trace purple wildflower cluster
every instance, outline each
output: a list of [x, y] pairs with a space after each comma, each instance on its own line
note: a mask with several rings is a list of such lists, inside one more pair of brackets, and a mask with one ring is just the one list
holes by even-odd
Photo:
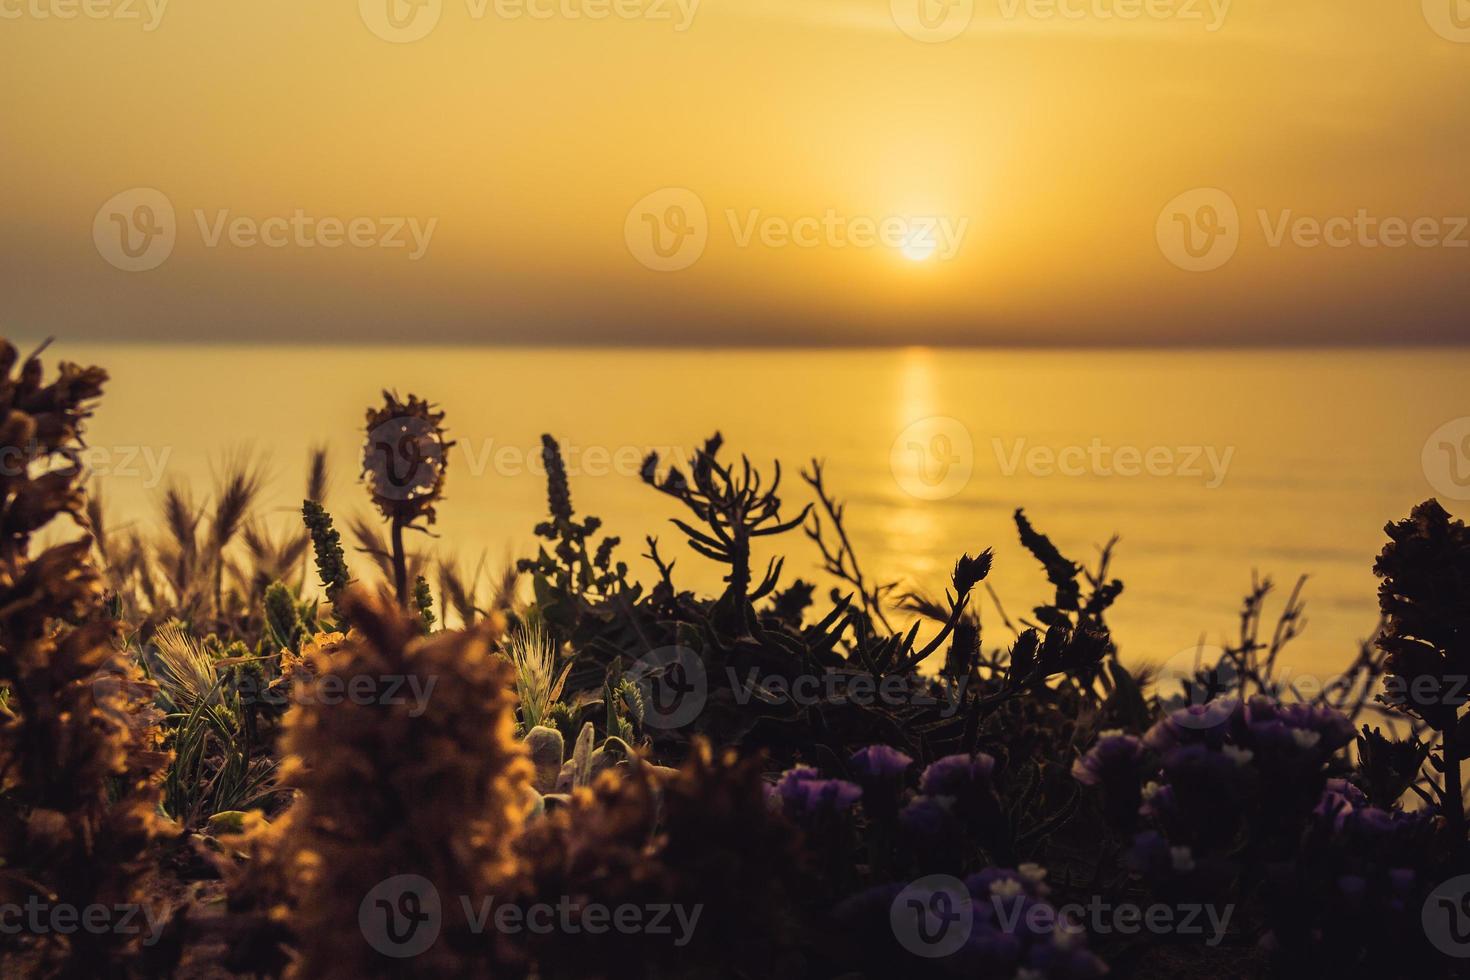
[[[963, 879], [963, 890], [969, 896], [968, 907], [960, 911], [967, 921], [957, 924], [964, 941], [941, 960], [932, 961], [933, 975], [975, 977], [1023, 977], [1029, 980], [1093, 980], [1107, 973], [1106, 964], [1088, 948], [1085, 928], [1066, 919], [1049, 903], [1045, 869], [1033, 864], [1021, 864], [1018, 869], [986, 868]], [[833, 917], [860, 945], [868, 976], [877, 964], [901, 963], [905, 975], [932, 975], [921, 971], [926, 962], [896, 947], [912, 938], [892, 929], [896, 906], [908, 898], [927, 906], [926, 895], [916, 891], [917, 884], [891, 883], [866, 889], [839, 903]]]
[[1427, 881], [1421, 864], [1433, 831], [1432, 814], [1375, 808], [1359, 786], [1343, 777], [1348, 769], [1339, 754], [1356, 736], [1350, 720], [1334, 710], [1257, 696], [1244, 701], [1229, 697], [1172, 711], [1140, 737], [1108, 730], [1072, 766], [1075, 780], [1098, 791], [1108, 823], [1130, 840], [1129, 861], [1159, 896], [1178, 898], [1220, 894], [1244, 874], [1258, 874], [1265, 884], [1264, 943], [1283, 962], [1318, 968], [1338, 954], [1362, 955], [1363, 936], [1398, 937], [1380, 947], [1403, 949], [1423, 940], [1416, 919]]
[[808, 820], [845, 811], [852, 807], [862, 796], [862, 788], [847, 780], [822, 778], [817, 769], [799, 764], [783, 773], [775, 787], [775, 796], [786, 814], [800, 821]]
[[1262, 941], [1286, 967], [1321, 967], [1331, 972], [1357, 969], [1385, 975], [1410, 963], [1414, 950], [1422, 950], [1424, 934], [1420, 916], [1425, 894], [1444, 874], [1428, 856], [1433, 853], [1434, 818], [1429, 811], [1388, 810], [1371, 805], [1359, 788], [1343, 779], [1329, 779], [1293, 860], [1277, 862], [1269, 869], [1265, 917], [1268, 928]]

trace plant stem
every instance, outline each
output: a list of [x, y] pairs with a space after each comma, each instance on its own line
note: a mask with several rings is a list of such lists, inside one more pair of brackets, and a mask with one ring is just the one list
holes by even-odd
[[1457, 743], [1458, 725], [1453, 722], [1442, 734], [1442, 754], [1444, 764], [1442, 806], [1448, 827], [1457, 842], [1463, 841], [1465, 833], [1465, 818], [1461, 774], [1461, 754]]
[[403, 523], [396, 518], [392, 522], [391, 533], [396, 596], [399, 604], [406, 608], [408, 601], [407, 568], [403, 542]]

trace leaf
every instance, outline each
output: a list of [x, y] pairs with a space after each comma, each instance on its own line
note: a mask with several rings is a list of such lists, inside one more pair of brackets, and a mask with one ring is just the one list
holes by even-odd
[[572, 759], [574, 787], [584, 787], [590, 785], [591, 759], [595, 737], [594, 725], [590, 722], [585, 722], [575, 745]]

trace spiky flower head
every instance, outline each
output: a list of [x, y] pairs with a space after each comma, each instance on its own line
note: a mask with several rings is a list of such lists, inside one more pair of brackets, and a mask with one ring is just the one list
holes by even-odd
[[[470, 630], [421, 635], [421, 622], [390, 599], [350, 589], [342, 596], [342, 613], [353, 628], [345, 640], [306, 651], [321, 692], [351, 690], [351, 697], [300, 696], [283, 723], [281, 779], [298, 792], [286, 815], [295, 829], [256, 857], [264, 866], [248, 876], [275, 882], [283, 897], [256, 911], [281, 927], [296, 956], [296, 975], [331, 980], [386, 975], [370, 929], [391, 928], [383, 917], [363, 918], [361, 910], [381, 898], [391, 905], [403, 896], [393, 889], [409, 875], [442, 898], [441, 936], [414, 961], [413, 976], [502, 975], [482, 963], [495, 956], [494, 944], [478, 936], [455, 896], [497, 894], [516, 869], [510, 846], [530, 808], [532, 766], [514, 733], [513, 669], [492, 652], [502, 630], [499, 618], [488, 618]], [[272, 889], [252, 888], [248, 879], [230, 891], [242, 903], [267, 897]]]
[[567, 473], [558, 442], [550, 434], [542, 434], [542, 455], [547, 475], [549, 512], [554, 520], [565, 521], [571, 519], [573, 512], [571, 502]]
[[443, 425], [444, 413], [435, 411], [430, 403], [411, 394], [402, 402], [394, 392], [384, 391], [384, 405], [367, 411], [362, 475], [374, 502], [386, 519], [402, 524], [410, 524], [422, 518], [431, 524], [435, 522], [435, 505], [442, 495], [448, 460], [448, 450], [455, 444], [447, 439]]

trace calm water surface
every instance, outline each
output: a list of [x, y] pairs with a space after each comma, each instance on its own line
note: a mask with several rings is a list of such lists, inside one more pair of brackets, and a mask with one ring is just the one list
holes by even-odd
[[[1112, 619], [1126, 657], [1156, 661], [1231, 634], [1253, 570], [1276, 577], [1283, 591], [1306, 572], [1309, 626], [1294, 656], [1298, 669], [1330, 672], [1376, 624], [1372, 563], [1384, 523], [1435, 492], [1422, 455], [1431, 432], [1470, 413], [1468, 352], [1061, 352], [892, 350], [855, 352], [229, 348], [68, 345], [60, 355], [105, 365], [114, 375], [89, 440], [114, 470], [105, 482], [112, 525], [156, 521], [159, 477], [182, 479], [206, 493], [211, 473], [229, 451], [249, 446], [270, 458], [269, 504], [282, 522], [299, 501], [308, 446], [324, 441], [336, 462], [330, 505], [341, 516], [367, 507], [356, 478], [364, 409], [388, 387], [429, 397], [446, 410], [453, 437], [448, 490], [431, 547], [474, 564], [483, 554], [493, 565], [532, 548], [531, 529], [544, 511], [544, 484], [533, 470], [542, 431], [556, 434], [572, 455], [574, 503], [623, 538], [622, 556], [640, 578], [653, 573], [641, 554], [643, 536], [654, 532], [679, 560], [675, 578], [705, 589], [718, 587], [718, 569], [686, 549], [668, 521], [678, 510], [635, 478], [637, 461], [648, 448], [690, 449], [718, 428], [731, 451], [785, 464], [785, 496], [795, 508], [811, 498], [797, 471], [814, 455], [826, 459], [829, 485], [847, 501], [851, 535], [869, 574], [938, 590], [958, 553], [995, 547], [994, 586], [1013, 617], [1047, 596], [1045, 578], [1017, 542], [1011, 514], [1019, 506], [1072, 558], [1089, 562], [1111, 534], [1122, 537], [1113, 570], [1128, 586]], [[786, 577], [817, 575], [817, 555], [804, 537], [785, 539]], [[988, 600], [983, 609], [993, 642], [1005, 638]], [[1465, 516], [1470, 506], [1440, 495], [1451, 512]]]

